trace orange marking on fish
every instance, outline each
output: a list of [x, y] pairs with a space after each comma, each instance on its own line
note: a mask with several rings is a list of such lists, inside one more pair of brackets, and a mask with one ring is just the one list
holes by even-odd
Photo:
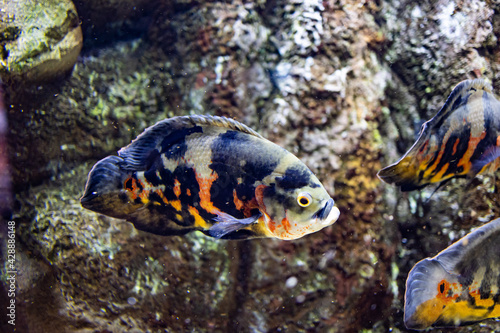
[[173, 191], [177, 198], [179, 198], [179, 197], [181, 193], [181, 189], [180, 185], [181, 185], [179, 181], [176, 179], [174, 179], [174, 186]]
[[456, 153], [457, 147], [459, 143], [460, 139], [458, 138], [457, 138], [454, 144], [453, 149], [452, 155], [455, 155]]
[[181, 201], [179, 200], [172, 200], [174, 201], [170, 201], [169, 203], [172, 207], [178, 211], [181, 211], [182, 207]]
[[187, 196], [191, 196], [191, 192], [189, 188], [187, 188], [186, 191]]
[[161, 189], [157, 189], [153, 191], [161, 198], [164, 203], [168, 204], [168, 200], [166, 199], [162, 190]]
[[275, 232], [276, 228], [276, 224], [273, 220], [269, 220], [268, 225], [269, 230], [273, 233]]
[[481, 306], [487, 308], [491, 307], [492, 306], [495, 304], [494, 300], [490, 298], [482, 299], [481, 300], [481, 295], [479, 289], [475, 288], [476, 289], [471, 290], [471, 287], [469, 287], [469, 295], [473, 297], [475, 300], [475, 305], [477, 306]]
[[258, 210], [259, 206], [255, 197], [248, 201], [244, 201], [238, 198], [236, 191], [237, 190], [233, 190], [233, 201], [237, 210], [243, 211], [244, 217], [248, 217], [252, 216], [252, 210], [257, 208]]
[[425, 172], [424, 173], [424, 178], [427, 178], [436, 168], [438, 166], [441, 159], [443, 155], [443, 151], [445, 143], [443, 143], [443, 145], [441, 149], [438, 153], [438, 155], [436, 159], [432, 165], [426, 165], [425, 167], [427, 168]]
[[468, 172], [470, 168], [471, 164], [470, 159], [472, 156], [476, 148], [480, 141], [484, 139], [486, 135], [486, 131], [483, 131], [479, 137], [471, 137], [468, 143], [468, 147], [462, 158], [460, 160], [457, 166], [464, 166], [464, 171]]
[[496, 143], [496, 145], [500, 147], [500, 134], [497, 138]]
[[436, 298], [442, 300], [446, 303], [448, 303], [454, 301], [459, 295], [454, 293], [450, 296], [448, 296], [449, 291], [451, 286], [449, 282], [443, 279], [438, 284], [437, 289], [438, 295], [437, 293]]
[[282, 219], [281, 223], [283, 226], [285, 230], [285, 232], [289, 233], [291, 229], [291, 226], [289, 221], [286, 217]]
[[196, 174], [196, 179], [199, 185], [200, 190], [199, 194], [200, 198], [200, 206], [208, 212], [214, 214], [220, 212], [218, 208], [214, 206], [211, 200], [211, 196], [210, 192], [213, 182], [219, 177], [216, 173], [212, 171], [211, 175], [207, 178], [203, 178]]
[[258, 209], [259, 207], [258, 203], [255, 197], [249, 201], [245, 202], [244, 213], [245, 216], [251, 216], [251, 211], [254, 209]]
[[138, 195], [138, 196], [144, 204], [148, 203], [149, 201], [149, 196], [148, 198], [149, 192], [145, 190], [146, 188], [145, 184], [144, 183], [141, 179], [137, 178], [136, 180], [138, 184], [140, 184], [142, 188], [142, 192], [141, 190], [140, 193], [137, 185], [136, 187], [136, 191], [139, 192]]
[[188, 210], [189, 212], [194, 218], [195, 219], [194, 224], [195, 227], [199, 227], [204, 229], [208, 229], [209, 227], [206, 221], [200, 216], [199, 212], [196, 208], [192, 206], [188, 206]]
[[263, 192], [267, 186], [262, 184], [262, 185], [257, 186], [255, 190], [255, 197], [259, 207], [261, 210], [266, 211], [266, 208], [264, 202], [264, 197]]
[[148, 203], [149, 201], [148, 193], [145, 191], [141, 191], [139, 194], [139, 196], [142, 202], [144, 203]]
[[236, 192], [236, 189], [233, 189], [233, 201], [237, 210], [241, 210], [244, 206], [244, 202], [239, 199]]
[[[438, 182], [442, 180], [444, 180], [443, 176], [447, 170], [449, 166], [449, 163], [445, 163], [447, 164], [443, 165], [441, 169], [436, 175], [431, 178], [431, 182]], [[447, 178], [451, 178], [453, 176], [450, 174]]]
[[[133, 200], [137, 200], [135, 199], [140, 198], [143, 203], [149, 203], [148, 192], [144, 190], [144, 186], [143, 182], [139, 179], [136, 179], [132, 177], [128, 177], [124, 182], [124, 186], [123, 187], [129, 192], [130, 198]], [[139, 183], [141, 185], [143, 190], [141, 192], [137, 184]], [[127, 183], [130, 181], [129, 185]]]
[[124, 182], [124, 183], [123, 187], [128, 191], [130, 196], [132, 200], [135, 200], [137, 197], [138, 187], [137, 187], [135, 179], [132, 177], [128, 177]]
[[[161, 189], [156, 189], [152, 191], [157, 194], [161, 199], [165, 205], [169, 205], [171, 206], [178, 211], [181, 211], [182, 207], [180, 200], [168, 201], [163, 192]], [[153, 202], [156, 204], [161, 204], [159, 203]], [[144, 191], [144, 193], [148, 193], [146, 192]], [[141, 198], [142, 200], [142, 195]]]

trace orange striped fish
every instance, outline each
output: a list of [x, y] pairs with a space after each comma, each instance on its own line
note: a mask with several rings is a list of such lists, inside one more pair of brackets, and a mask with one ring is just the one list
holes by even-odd
[[433, 258], [427, 258], [417, 263], [409, 273], [406, 284], [404, 315], [404, 321], [406, 326], [411, 329], [423, 329], [433, 326], [458, 326], [468, 324], [490, 318], [500, 317], [500, 217], [480, 227], [441, 252]]
[[116, 156], [109, 156], [96, 163], [90, 172], [81, 204], [86, 208], [107, 215], [128, 220], [138, 229], [162, 235], [182, 235], [188, 232], [198, 230], [212, 237], [230, 239], [246, 239], [260, 237], [269, 237], [283, 239], [295, 239], [320, 230], [334, 223], [338, 219], [340, 211], [315, 175], [296, 157], [288, 151], [265, 139], [249, 127], [228, 118], [195, 115], [166, 119], [147, 129], [128, 146], [121, 149]]
[[422, 125], [419, 138], [405, 155], [398, 162], [379, 171], [378, 177], [388, 183], [394, 183], [404, 191], [416, 190], [432, 183], [439, 183], [454, 177], [467, 177], [472, 178], [481, 173], [492, 173], [500, 167], [500, 103], [493, 94], [491, 86], [481, 79], [463, 81], [458, 84], [451, 93], [441, 110], [431, 119]]

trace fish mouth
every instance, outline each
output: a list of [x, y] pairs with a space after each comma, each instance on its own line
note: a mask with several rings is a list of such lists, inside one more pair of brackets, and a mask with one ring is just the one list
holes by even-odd
[[85, 204], [91, 201], [97, 197], [98, 197], [97, 192], [90, 192], [86, 191], [82, 197], [80, 198], [80, 202], [85, 208]]
[[323, 224], [328, 225], [334, 223], [338, 218], [340, 214], [340, 213], [339, 209], [335, 206], [334, 205], [334, 201], [331, 197], [323, 207], [315, 213], [313, 217], [322, 221]]

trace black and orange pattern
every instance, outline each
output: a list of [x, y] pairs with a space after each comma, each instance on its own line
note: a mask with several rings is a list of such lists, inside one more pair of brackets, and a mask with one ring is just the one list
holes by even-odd
[[404, 191], [409, 191], [421, 188], [429, 184], [442, 182], [454, 177], [472, 177], [482, 173], [493, 173], [500, 165], [500, 103], [493, 94], [491, 86], [481, 79], [462, 81], [454, 89], [441, 109], [435, 117], [423, 124], [418, 140], [398, 162], [379, 171], [378, 176], [387, 183], [394, 183]]
[[164, 235], [181, 235], [197, 229], [212, 237], [235, 239], [244, 239], [258, 237], [274, 237], [282, 239], [295, 239], [334, 223], [340, 212], [322, 185], [313, 173], [291, 153], [267, 140], [251, 129], [233, 120], [221, 117], [197, 116], [187, 116], [167, 119], [149, 128], [128, 146], [120, 150], [117, 156], [110, 156], [98, 162], [91, 170], [81, 202], [84, 207], [110, 216], [125, 219], [133, 223], [138, 229]]
[[406, 284], [404, 321], [407, 327], [413, 329], [424, 329], [431, 326], [459, 326], [491, 318], [500, 317], [500, 267], [498, 259], [500, 254], [500, 219], [496, 219], [480, 227], [441, 252], [437, 256], [420, 261], [409, 273]]

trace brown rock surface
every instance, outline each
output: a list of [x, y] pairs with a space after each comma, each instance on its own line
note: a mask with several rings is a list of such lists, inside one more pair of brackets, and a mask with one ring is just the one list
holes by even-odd
[[[26, 274], [21, 278], [19, 302], [34, 300], [37, 305], [22, 307], [21, 319], [45, 333], [65, 327], [68, 332], [206, 331], [211, 332], [402, 332], [404, 282], [409, 269], [419, 260], [435, 254], [478, 225], [500, 215], [498, 179], [478, 176], [468, 187], [465, 180], [455, 180], [430, 197], [433, 189], [403, 194], [379, 181], [375, 174], [383, 166], [395, 161], [411, 146], [420, 123], [435, 114], [457, 81], [481, 75], [498, 87], [496, 50], [498, 30], [496, 5], [476, 0], [447, 3], [328, 1], [294, 1], [218, 2], [181, 1], [160, 5], [142, 40], [122, 40], [84, 53], [68, 80], [30, 92], [32, 98], [13, 101], [8, 114], [12, 132], [10, 148], [16, 191], [16, 221]], [[316, 173], [341, 209], [341, 219], [331, 227], [293, 242], [266, 239], [246, 242], [218, 241], [196, 233], [181, 237], [161, 237], [137, 231], [129, 224], [83, 210], [77, 201], [94, 160], [115, 152], [144, 129], [162, 118], [191, 113], [226, 115], [250, 125], [266, 137], [296, 154]], [[493, 320], [482, 324], [456, 329], [452, 332], [490, 332], [498, 326]], [[50, 321], [42, 320], [45, 305], [35, 300], [51, 299]], [[28, 285], [50, 284], [52, 288], [28, 289]]]

